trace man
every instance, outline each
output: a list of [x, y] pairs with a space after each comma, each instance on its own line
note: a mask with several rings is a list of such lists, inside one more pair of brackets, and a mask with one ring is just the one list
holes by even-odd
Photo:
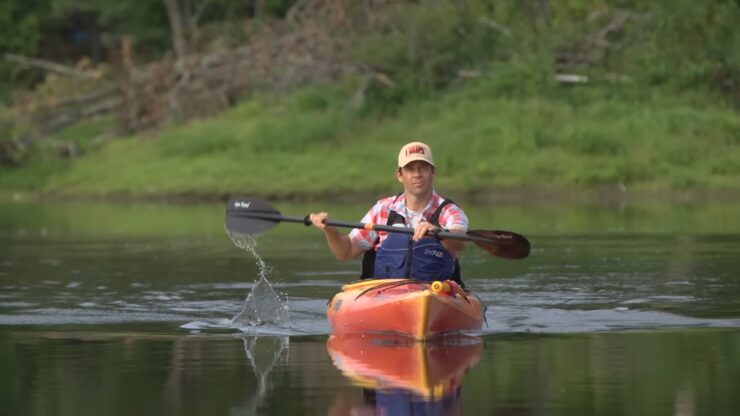
[[460, 240], [434, 238], [435, 233], [441, 231], [465, 233], [468, 228], [468, 219], [462, 210], [452, 202], [441, 197], [434, 191], [433, 185], [436, 174], [436, 169], [430, 147], [422, 142], [412, 142], [403, 146], [398, 156], [397, 180], [403, 185], [403, 193], [379, 200], [362, 219], [363, 223], [383, 224], [414, 228], [413, 237], [407, 234], [370, 231], [363, 229], [353, 229], [348, 235], [342, 234], [339, 230], [324, 223], [328, 216], [325, 212], [310, 214], [311, 223], [324, 232], [331, 252], [340, 260], [353, 258], [364, 252], [362, 278], [396, 278], [403, 277], [429, 281], [451, 279], [461, 282], [456, 253], [464, 249], [464, 243]]

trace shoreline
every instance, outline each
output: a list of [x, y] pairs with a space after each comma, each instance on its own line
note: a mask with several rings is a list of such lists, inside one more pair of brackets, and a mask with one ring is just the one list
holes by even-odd
[[[457, 201], [468, 203], [499, 203], [509, 205], [534, 204], [559, 204], [570, 203], [596, 205], [622, 205], [628, 203], [644, 204], [650, 202], [684, 204], [719, 203], [740, 203], [740, 189], [719, 189], [707, 188], [678, 190], [674, 189], [648, 189], [628, 190], [623, 187], [609, 186], [590, 188], [575, 188], [548, 186], [530, 186], [528, 187], [494, 187], [485, 189], [454, 192], [437, 191], [442, 195]], [[0, 202], [31, 202], [110, 203], [135, 204], [140, 203], [165, 204], [187, 204], [222, 203], [235, 196], [247, 195], [256, 196], [275, 202], [304, 203], [321, 201], [335, 203], [365, 203], [395, 193], [397, 190], [371, 190], [352, 192], [322, 192], [314, 193], [290, 192], [236, 192], [232, 193], [216, 192], [211, 193], [197, 192], [146, 194], [136, 194], [115, 192], [102, 194], [74, 194], [48, 190], [43, 192], [0, 190]]]

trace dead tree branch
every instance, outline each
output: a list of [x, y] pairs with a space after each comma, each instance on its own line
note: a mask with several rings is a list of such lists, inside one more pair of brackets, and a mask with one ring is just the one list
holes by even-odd
[[3, 56], [5, 60], [27, 67], [34, 67], [43, 69], [43, 70], [78, 79], [87, 80], [98, 79], [97, 75], [59, 64], [38, 58], [27, 57], [10, 53], [4, 53]]

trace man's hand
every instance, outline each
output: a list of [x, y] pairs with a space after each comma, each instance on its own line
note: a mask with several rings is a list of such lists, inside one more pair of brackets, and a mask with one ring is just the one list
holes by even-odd
[[412, 238], [415, 242], [422, 238], [434, 235], [435, 232], [441, 231], [441, 228], [430, 223], [425, 221], [423, 221], [418, 223], [414, 230], [414, 233]]
[[322, 230], [322, 231], [326, 229], [327, 225], [326, 226], [325, 222], [328, 218], [328, 213], [324, 212], [319, 212], [321, 213], [311, 213], [309, 217], [309, 218], [313, 225], [314, 226]]

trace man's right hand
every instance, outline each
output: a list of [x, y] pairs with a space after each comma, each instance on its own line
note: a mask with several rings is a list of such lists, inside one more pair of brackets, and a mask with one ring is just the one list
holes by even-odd
[[313, 225], [314, 226], [322, 230], [325, 230], [327, 226], [325, 222], [328, 218], [328, 213], [324, 212], [319, 212], [321, 213], [311, 213], [309, 217], [309, 218]]

